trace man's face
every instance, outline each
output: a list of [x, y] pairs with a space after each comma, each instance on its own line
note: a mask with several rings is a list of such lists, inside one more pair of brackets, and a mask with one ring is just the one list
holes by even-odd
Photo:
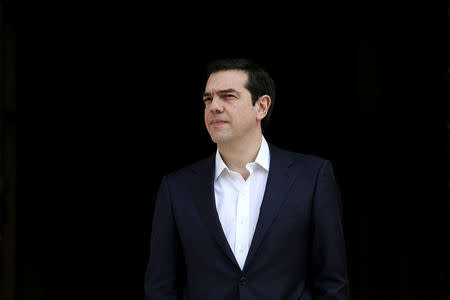
[[256, 113], [256, 106], [252, 106], [251, 94], [245, 87], [248, 77], [246, 72], [238, 70], [228, 70], [226, 71], [221, 71], [211, 74], [206, 85], [203, 99], [205, 103], [205, 111], [204, 115], [206, 127], [213, 141], [218, 144], [224, 144], [230, 142], [243, 140], [250, 135], [254, 134], [259, 128]]

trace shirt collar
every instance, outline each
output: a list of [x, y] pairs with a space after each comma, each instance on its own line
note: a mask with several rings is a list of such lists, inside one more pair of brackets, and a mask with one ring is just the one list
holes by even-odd
[[268, 172], [269, 171], [270, 161], [270, 153], [268, 144], [263, 135], [261, 146], [255, 161], [257, 163], [262, 167]]
[[221, 173], [222, 173], [224, 169], [228, 169], [228, 168], [223, 161], [223, 159], [222, 159], [218, 149], [216, 150], [215, 165], [215, 180], [217, 180], [217, 179]]
[[[268, 144], [263, 135], [261, 145], [256, 158], [254, 161], [268, 172], [269, 171], [270, 161], [270, 153]], [[223, 171], [225, 169], [229, 170], [225, 163], [224, 162], [220, 154], [218, 149], [216, 150], [215, 163], [215, 180], [218, 180], [217, 179]]]

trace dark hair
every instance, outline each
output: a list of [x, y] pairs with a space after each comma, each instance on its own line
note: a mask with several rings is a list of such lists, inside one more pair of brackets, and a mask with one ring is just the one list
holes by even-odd
[[209, 62], [207, 68], [207, 78], [213, 73], [221, 71], [232, 70], [238, 70], [245, 71], [248, 75], [248, 79], [245, 87], [250, 93], [252, 97], [252, 104], [254, 105], [259, 98], [264, 95], [268, 95], [271, 99], [271, 103], [267, 115], [261, 120], [262, 130], [266, 127], [270, 118], [275, 98], [275, 83], [266, 71], [255, 62], [248, 59], [239, 59], [233, 58], [231, 59], [220, 59]]

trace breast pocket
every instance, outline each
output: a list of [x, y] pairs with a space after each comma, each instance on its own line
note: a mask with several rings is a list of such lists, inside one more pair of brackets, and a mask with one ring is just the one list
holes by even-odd
[[288, 239], [293, 236], [297, 236], [302, 233], [306, 231], [309, 227], [310, 217], [310, 211], [309, 206], [307, 201], [301, 201], [305, 199], [299, 199], [293, 197], [285, 200], [287, 201], [281, 206], [279, 211], [273, 224], [272, 230], [280, 237], [284, 236]]

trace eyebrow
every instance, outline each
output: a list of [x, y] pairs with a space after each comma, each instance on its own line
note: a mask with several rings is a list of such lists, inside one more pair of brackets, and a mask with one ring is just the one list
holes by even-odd
[[[235, 93], [239, 95], [241, 94], [236, 90], [232, 88], [230, 88], [228, 89], [218, 90], [217, 93], [218, 94], [233, 93]], [[203, 95], [203, 97], [211, 96], [211, 93], [205, 92]]]

